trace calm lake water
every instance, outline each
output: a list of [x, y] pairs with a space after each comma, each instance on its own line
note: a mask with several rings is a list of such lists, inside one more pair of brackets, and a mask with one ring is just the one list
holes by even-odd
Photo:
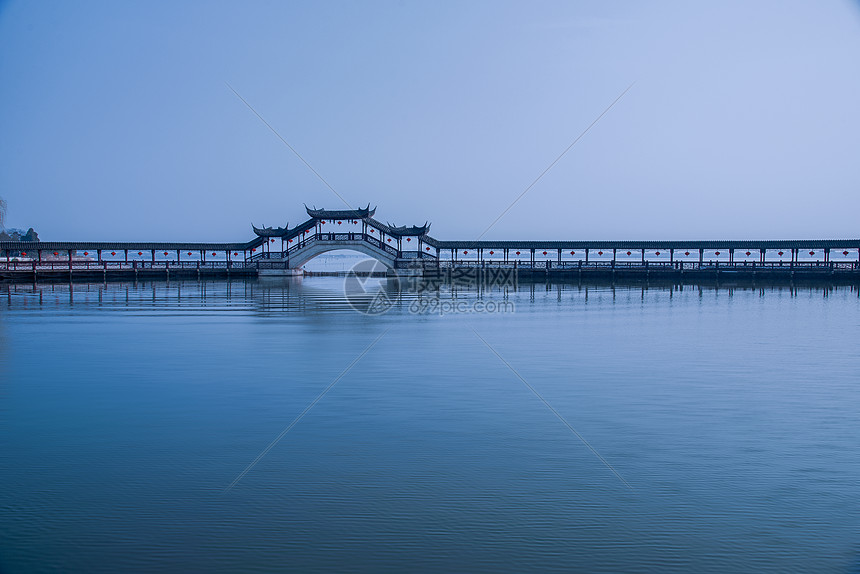
[[[0, 572], [235, 572], [314, 571], [362, 572], [687, 571], [859, 572], [860, 564], [860, 305], [857, 289], [597, 287], [522, 285], [512, 292], [441, 291], [441, 302], [462, 302], [466, 312], [477, 302], [506, 302], [502, 313], [415, 313], [409, 296], [378, 317], [356, 313], [343, 297], [340, 278], [310, 278], [298, 283], [281, 280], [205, 282], [0, 287]], [[285, 429], [336, 381], [285, 435]]]

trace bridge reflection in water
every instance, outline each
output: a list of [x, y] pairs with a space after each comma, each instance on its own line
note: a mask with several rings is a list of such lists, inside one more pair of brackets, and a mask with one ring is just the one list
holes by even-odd
[[[307, 283], [295, 278], [271, 278], [263, 280], [196, 280], [95, 283], [50, 283], [42, 285], [11, 283], [0, 286], [0, 305], [6, 308], [19, 309], [32, 307], [99, 306], [107, 305], [135, 309], [151, 307], [207, 313], [225, 312], [250, 315], [265, 315], [297, 312], [342, 315], [343, 311], [354, 308], [335, 279]], [[494, 298], [515, 301], [520, 307], [538, 299], [564, 301], [574, 298], [584, 302], [600, 302], [615, 301], [618, 296], [626, 301], [643, 300], [656, 294], [663, 294], [667, 297], [693, 292], [701, 296], [744, 293], [781, 297], [813, 296], [827, 298], [837, 293], [849, 293], [852, 297], [860, 298], [860, 285], [776, 285], [770, 286], [724, 285], [620, 284], [552, 282], [546, 283], [529, 282], [490, 290], [475, 286], [444, 286], [434, 292], [438, 298], [451, 301]], [[410, 313], [410, 304], [427, 293], [411, 291], [405, 286], [392, 294], [393, 302], [390, 313]]]
[[0, 242], [0, 280], [126, 280], [130, 278], [193, 278], [270, 275], [302, 275], [302, 265], [326, 252], [348, 249], [380, 261], [394, 275], [439, 275], [443, 270], [484, 268], [515, 269], [521, 278], [570, 280], [590, 277], [605, 279], [664, 278], [668, 280], [693, 282], [718, 277], [793, 279], [799, 278], [854, 281], [860, 278], [860, 239], [655, 241], [440, 241], [429, 235], [430, 225], [397, 226], [374, 219], [376, 208], [340, 210], [306, 209], [309, 219], [294, 227], [253, 227], [256, 237], [243, 243], [119, 242]]

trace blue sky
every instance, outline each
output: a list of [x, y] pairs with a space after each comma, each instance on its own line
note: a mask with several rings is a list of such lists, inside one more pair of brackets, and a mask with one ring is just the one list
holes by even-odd
[[379, 204], [378, 218], [398, 224], [433, 222], [433, 236], [445, 239], [474, 239], [633, 81], [628, 94], [495, 225], [486, 238], [631, 239], [859, 237], [860, 198], [860, 7], [849, 1], [730, 1], [716, 3], [658, 2], [260, 2], [250, 3], [6, 2], [0, 10], [0, 194], [9, 202], [8, 226], [36, 228], [43, 239], [240, 240], [250, 236], [250, 224], [296, 224], [304, 218], [302, 204], [339, 208], [342, 202], [263, 125], [227, 87], [228, 82], [351, 204]]

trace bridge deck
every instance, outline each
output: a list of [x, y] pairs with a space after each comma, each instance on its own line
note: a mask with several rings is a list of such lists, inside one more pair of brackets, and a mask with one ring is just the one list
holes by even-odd
[[374, 209], [333, 211], [307, 209], [310, 219], [293, 228], [255, 228], [258, 237], [245, 242], [120, 242], [89, 241], [0, 242], [0, 271], [5, 278], [43, 274], [142, 273], [254, 273], [261, 270], [296, 269], [312, 258], [333, 249], [352, 249], [377, 259], [394, 269], [427, 269], [487, 267], [512, 268], [538, 273], [663, 272], [667, 273], [748, 271], [767, 272], [860, 273], [860, 239], [754, 240], [622, 240], [618, 241], [580, 240], [473, 240], [441, 241], [427, 235], [428, 226], [395, 227], [373, 219]]

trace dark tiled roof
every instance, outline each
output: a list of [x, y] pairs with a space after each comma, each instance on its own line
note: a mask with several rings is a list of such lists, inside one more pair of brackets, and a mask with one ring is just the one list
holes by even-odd
[[366, 208], [362, 208], [351, 210], [327, 210], [323, 209], [309, 208], [305, 205], [306, 210], [309, 216], [316, 219], [330, 219], [335, 220], [362, 219], [371, 217], [375, 214], [376, 208], [371, 209], [369, 203]]

